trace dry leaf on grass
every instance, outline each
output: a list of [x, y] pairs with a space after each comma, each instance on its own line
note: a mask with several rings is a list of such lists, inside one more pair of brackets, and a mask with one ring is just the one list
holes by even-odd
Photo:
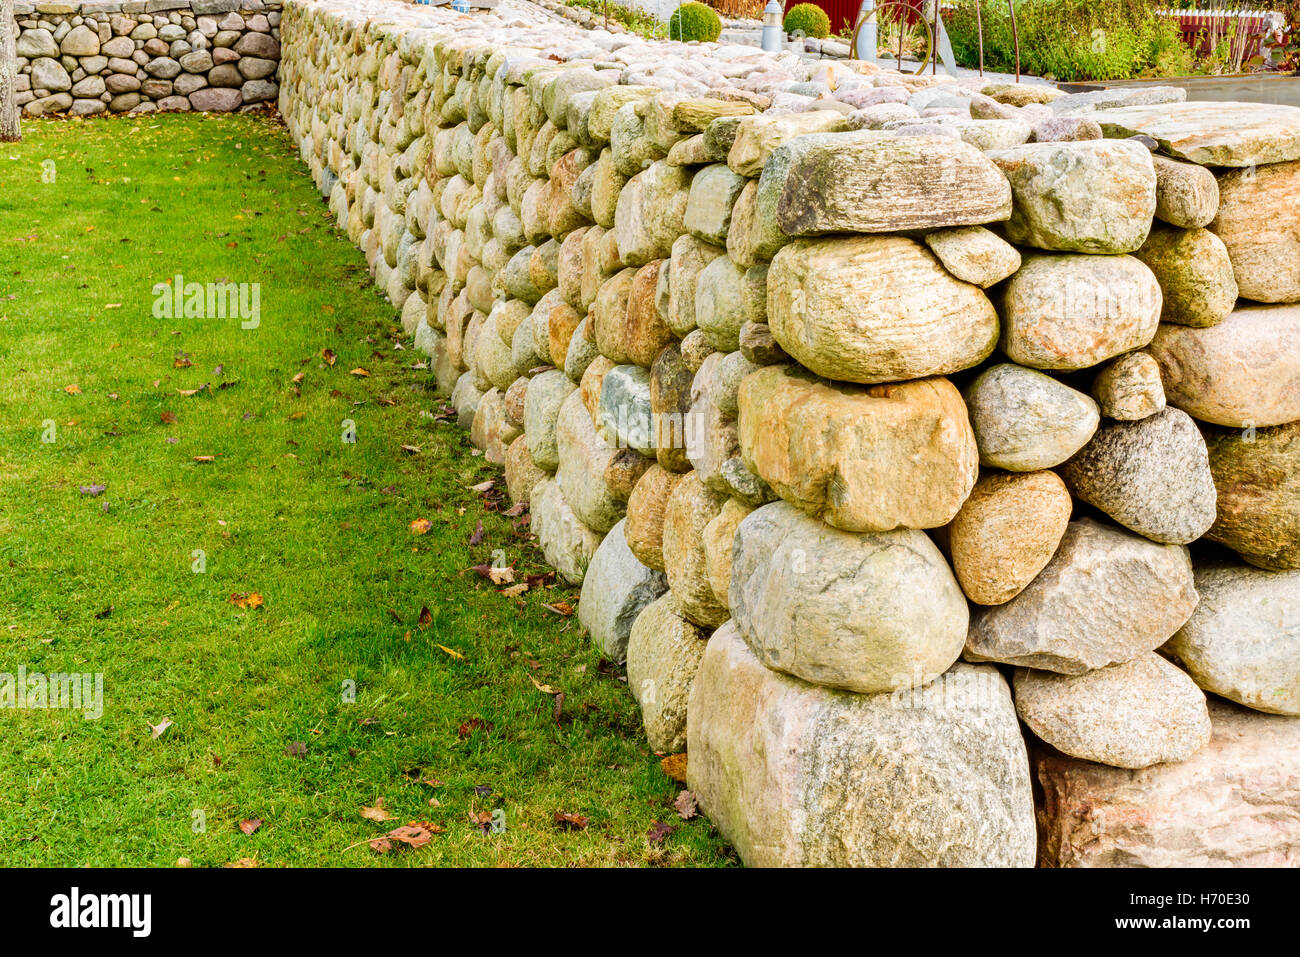
[[230, 602], [240, 609], [256, 609], [264, 606], [264, 601], [262, 596], [258, 593], [254, 592], [248, 593], [233, 593], [230, 597]]
[[585, 830], [589, 823], [589, 818], [584, 815], [573, 813], [569, 813], [562, 811], [557, 811], [554, 816], [554, 822], [556, 827], [566, 830]]
[[156, 740], [164, 734], [173, 723], [170, 718], [164, 717], [157, 725], [149, 724], [151, 731], [151, 738]]
[[537, 690], [543, 693], [553, 695], [561, 693], [559, 690], [547, 684], [540, 683], [534, 677], [530, 675], [529, 678]]
[[261, 819], [244, 819], [239, 824], [239, 829], [246, 835], [250, 836], [260, 828], [263, 823]]
[[432, 522], [426, 518], [418, 518], [411, 522], [409, 528], [412, 533], [418, 535], [423, 535], [430, 531], [432, 527]]
[[374, 806], [364, 806], [360, 808], [360, 815], [364, 818], [372, 821], [381, 822], [385, 822], [393, 819], [393, 816], [384, 807], [384, 800], [382, 797], [377, 799]]
[[698, 812], [698, 804], [695, 794], [689, 790], [682, 790], [678, 795], [674, 802], [674, 807], [677, 811], [678, 815], [684, 820], [689, 820], [695, 817]]

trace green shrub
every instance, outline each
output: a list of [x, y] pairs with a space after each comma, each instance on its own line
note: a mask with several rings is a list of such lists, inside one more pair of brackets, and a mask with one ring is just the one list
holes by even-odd
[[[1157, 16], [1147, 0], [1018, 0], [1015, 7], [1019, 35], [1022, 72], [1064, 81], [1101, 80], [1186, 74], [1191, 71], [1194, 59], [1173, 20]], [[961, 0], [945, 21], [958, 64], [977, 67], [980, 54], [974, 2], [981, 2], [986, 70], [1009, 72], [1015, 69], [1014, 46], [1006, 0]]]
[[683, 5], [672, 14], [669, 23], [669, 35], [672, 40], [697, 41], [715, 41], [721, 32], [721, 22], [716, 12], [704, 4], [697, 2], [690, 2]]
[[786, 15], [783, 24], [784, 31], [788, 34], [792, 34], [799, 30], [805, 36], [816, 38], [826, 38], [830, 31], [830, 21], [826, 12], [819, 7], [812, 3], [799, 3], [790, 9]]

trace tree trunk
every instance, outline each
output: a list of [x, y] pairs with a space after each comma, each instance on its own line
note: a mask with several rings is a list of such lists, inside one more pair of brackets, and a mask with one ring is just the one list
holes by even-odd
[[15, 49], [16, 29], [13, 0], [0, 0], [0, 142], [17, 142], [21, 136], [16, 95], [17, 61]]

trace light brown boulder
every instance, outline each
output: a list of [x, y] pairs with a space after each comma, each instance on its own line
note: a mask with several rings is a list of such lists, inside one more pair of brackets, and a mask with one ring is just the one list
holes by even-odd
[[529, 451], [526, 437], [520, 433], [508, 447], [505, 456], [505, 477], [509, 496], [512, 503], [528, 503], [533, 489], [542, 480], [549, 477], [549, 473], [538, 467], [534, 462]]
[[680, 607], [680, 614], [702, 627], [716, 627], [730, 616], [727, 607], [718, 601], [711, 588], [704, 545], [704, 531], [709, 522], [718, 515], [727, 500], [726, 496], [708, 489], [695, 472], [690, 472], [674, 485], [665, 509], [662, 542], [663, 564], [671, 590]]
[[1180, 228], [1195, 228], [1208, 226], [1215, 217], [1219, 207], [1219, 194], [1217, 181], [1211, 171], [1199, 165], [1179, 161], [1153, 153], [1152, 157], [1157, 179], [1156, 204], [1156, 218]]
[[998, 317], [992, 305], [978, 287], [953, 278], [922, 244], [900, 236], [797, 240], [779, 251], [767, 275], [767, 315], [772, 334], [791, 357], [821, 376], [848, 382], [881, 383], [948, 374], [977, 364], [992, 352], [998, 337]]
[[689, 168], [671, 166], [660, 160], [630, 179], [619, 194], [613, 232], [615, 236], [619, 255], [626, 266], [641, 266], [657, 258], [668, 258], [674, 241], [682, 233], [691, 177]]
[[729, 607], [728, 591], [730, 586], [733, 548], [736, 530], [741, 522], [754, 508], [730, 497], [720, 511], [706, 526], [704, 532], [704, 545], [707, 571], [713, 594], [720, 604]]
[[791, 140], [774, 151], [763, 169], [756, 198], [759, 218], [774, 223], [787, 236], [806, 236], [845, 232], [872, 233], [971, 225], [1006, 220], [1012, 213], [1012, 192], [1005, 176], [979, 149], [956, 138], [932, 135], [898, 136], [886, 131], [860, 131], [807, 135]]
[[625, 328], [623, 338], [623, 347], [629, 361], [649, 369], [663, 348], [676, 340], [661, 310], [658, 293], [662, 270], [668, 266], [668, 260], [657, 259], [638, 269], [628, 293]]
[[1093, 381], [1091, 394], [1098, 403], [1103, 416], [1122, 421], [1135, 421], [1157, 413], [1167, 406], [1159, 365], [1149, 352], [1136, 351], [1121, 355], [1104, 366]]
[[1226, 172], [1218, 180], [1220, 203], [1217, 215], [1209, 227], [1226, 245], [1241, 296], [1264, 303], [1300, 302], [1300, 162], [1287, 162]]
[[1018, 250], [989, 230], [981, 226], [963, 226], [925, 234], [925, 243], [950, 273], [958, 279], [986, 289], [1015, 273], [1021, 266], [1021, 256]]
[[1157, 141], [1162, 153], [1205, 166], [1249, 167], [1300, 159], [1300, 108], [1262, 103], [1193, 101], [1130, 106], [1098, 110], [1089, 114], [1110, 137], [1149, 136]]
[[654, 464], [638, 479], [628, 499], [625, 532], [628, 545], [634, 555], [646, 566], [660, 571], [664, 571], [663, 542], [664, 518], [668, 502], [674, 488], [681, 476]]
[[818, 111], [774, 116], [756, 115], [739, 120], [727, 159], [728, 166], [739, 176], [757, 177], [763, 172], [768, 158], [777, 147], [788, 140], [808, 134], [847, 130], [847, 120], [836, 111]]
[[739, 396], [739, 440], [744, 463], [782, 498], [833, 526], [854, 531], [887, 531], [898, 527], [931, 528], [947, 524], [957, 512], [978, 478], [978, 450], [960, 393], [947, 379], [937, 378], [887, 385], [862, 387], [821, 382], [792, 366], [767, 366], [748, 376], [741, 384]]
[[1150, 269], [1133, 256], [1066, 255], [1027, 254], [1020, 270], [1008, 280], [1003, 292], [1001, 349], [1016, 363], [1038, 369], [1069, 370], [1085, 368], [1122, 353], [1145, 346], [1157, 332], [1162, 305], [1160, 286]]
[[688, 620], [671, 591], [647, 605], [638, 615], [629, 635], [627, 647], [627, 685], [640, 707], [647, 739], [651, 749], [662, 754], [685, 750], [687, 734], [687, 710], [692, 682], [707, 648], [708, 634], [706, 630]]
[[1167, 402], [1203, 421], [1236, 428], [1269, 427], [1300, 419], [1300, 321], [1300, 305], [1252, 306], [1237, 309], [1215, 327], [1199, 328], [1161, 324], [1148, 350], [1160, 366]]
[[1051, 560], [1067, 528], [1073, 503], [1063, 481], [1051, 470], [1013, 474], [989, 474], [980, 479], [948, 528], [948, 539], [953, 569], [968, 599], [982, 605], [999, 605], [1012, 599], [1024, 589]]

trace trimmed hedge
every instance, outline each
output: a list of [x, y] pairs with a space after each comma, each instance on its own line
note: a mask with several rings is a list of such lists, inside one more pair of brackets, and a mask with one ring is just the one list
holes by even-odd
[[830, 20], [826, 12], [812, 3], [799, 3], [788, 11], [783, 22], [783, 28], [786, 34], [792, 34], [799, 30], [805, 36], [821, 39], [827, 37], [830, 32]]
[[704, 4], [696, 1], [685, 4], [673, 13], [669, 22], [669, 37], [674, 40], [693, 41], [715, 41], [721, 33], [721, 21], [716, 12]]

